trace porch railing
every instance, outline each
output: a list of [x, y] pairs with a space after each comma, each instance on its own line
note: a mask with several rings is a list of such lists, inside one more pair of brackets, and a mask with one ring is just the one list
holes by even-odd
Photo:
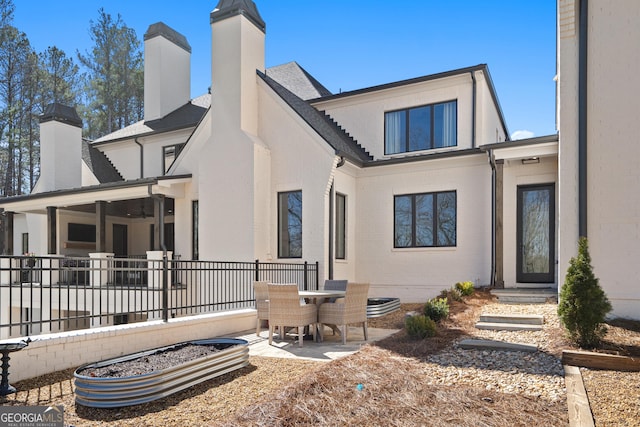
[[132, 258], [9, 257], [4, 255], [0, 259], [0, 339], [153, 320], [161, 320], [225, 310], [254, 307], [253, 280], [263, 280], [280, 283], [297, 283], [301, 290], [318, 289], [318, 263], [223, 262], [183, 260], [156, 260]]

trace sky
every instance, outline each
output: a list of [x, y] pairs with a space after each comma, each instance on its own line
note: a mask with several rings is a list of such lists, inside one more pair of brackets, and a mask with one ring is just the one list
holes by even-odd
[[[485, 63], [487, 63], [510, 134], [515, 138], [555, 134], [555, 77], [556, 71], [555, 12], [556, 0], [383, 0], [254, 0], [266, 25], [265, 66], [269, 67], [295, 61], [335, 94]], [[149, 25], [161, 21], [185, 36], [191, 46], [192, 98], [205, 93], [210, 85], [211, 41], [209, 15], [219, 0], [148, 1], [144, 0], [14, 0], [15, 10], [13, 25], [27, 34], [33, 48], [38, 52], [55, 45], [77, 61], [77, 52], [85, 53], [93, 46], [89, 34], [90, 20], [97, 20], [100, 7], [113, 16], [120, 14], [125, 24], [134, 29], [141, 42]]]

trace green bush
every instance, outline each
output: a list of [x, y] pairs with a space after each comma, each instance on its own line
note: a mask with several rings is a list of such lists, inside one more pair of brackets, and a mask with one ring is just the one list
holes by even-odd
[[596, 347], [606, 332], [604, 325], [606, 315], [611, 311], [612, 307], [606, 295], [600, 286], [599, 281], [594, 275], [589, 254], [587, 239], [583, 237], [579, 239], [578, 256], [571, 259], [563, 287], [561, 289], [558, 308], [558, 314], [561, 321], [568, 331], [570, 338], [581, 347], [585, 348]]
[[470, 281], [465, 281], [463, 282], [459, 282], [455, 284], [455, 289], [457, 289], [464, 296], [469, 296], [473, 294], [474, 292], [474, 283]]
[[424, 313], [425, 315], [434, 321], [437, 322], [448, 317], [449, 313], [449, 304], [446, 298], [435, 298], [430, 300], [425, 304]]
[[409, 336], [415, 339], [422, 339], [427, 337], [431, 337], [435, 336], [436, 332], [436, 324], [433, 320], [426, 316], [422, 315], [417, 315], [415, 316], [410, 316], [405, 319], [405, 327]]
[[451, 288], [446, 290], [442, 290], [439, 296], [439, 298], [444, 299], [446, 299], [449, 304], [451, 304], [451, 302], [455, 301], [459, 302], [463, 300], [462, 294], [455, 286]]

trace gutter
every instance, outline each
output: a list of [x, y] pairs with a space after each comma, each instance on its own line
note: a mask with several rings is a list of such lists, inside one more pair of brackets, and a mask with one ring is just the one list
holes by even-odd
[[588, 24], [588, 0], [580, 0], [579, 46], [578, 61], [579, 61], [578, 82], [578, 225], [579, 237], [587, 237], [587, 102], [588, 98], [587, 83], [587, 66], [588, 42], [587, 38]]
[[469, 71], [472, 79], [472, 148], [476, 148], [476, 104], [477, 88], [477, 84], [475, 75], [475, 71]]
[[144, 178], [143, 170], [144, 166], [144, 152], [143, 145], [138, 141], [139, 137], [134, 137], [134, 142], [139, 146], [140, 150], [140, 178]]

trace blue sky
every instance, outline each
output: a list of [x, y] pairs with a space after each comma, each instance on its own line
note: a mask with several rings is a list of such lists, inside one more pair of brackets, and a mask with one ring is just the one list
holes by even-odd
[[[510, 133], [528, 130], [528, 136], [540, 136], [555, 133], [555, 6], [556, 0], [515, 1], [501, 0], [394, 0], [254, 0], [266, 25], [266, 66], [270, 67], [294, 60], [334, 93], [362, 88], [484, 63], [488, 64]], [[113, 16], [120, 14], [127, 25], [135, 29], [140, 40], [150, 24], [162, 21], [187, 37], [192, 49], [192, 97], [205, 93], [210, 83], [210, 39], [209, 14], [216, 6], [217, 0], [150, 1], [136, 0], [58, 0], [50, 2], [31, 0], [13, 0], [16, 7], [14, 25], [26, 33], [35, 50], [39, 52], [54, 44], [76, 60], [76, 51], [84, 52], [90, 48], [89, 21], [97, 19], [100, 6]]]

